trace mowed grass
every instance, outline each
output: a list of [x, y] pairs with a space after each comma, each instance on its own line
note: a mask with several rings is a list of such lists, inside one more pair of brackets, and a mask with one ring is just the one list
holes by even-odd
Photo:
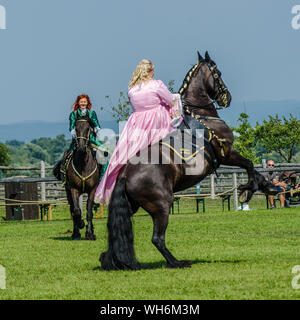
[[[68, 229], [73, 230], [67, 207], [57, 207], [53, 213], [54, 221], [0, 222], [0, 264], [6, 268], [6, 290], [0, 290], [0, 299], [124, 299], [128, 300], [145, 299], [189, 299], [300, 299], [300, 291], [292, 288], [291, 282], [294, 276], [291, 269], [296, 265], [300, 265], [300, 208], [265, 210], [263, 200], [255, 200], [249, 206], [258, 209], [246, 212], [222, 212], [220, 200], [206, 200], [206, 213], [195, 214], [195, 201], [185, 200], [180, 203], [181, 214], [177, 214], [177, 205], [174, 215], [170, 215], [170, 221], [166, 235], [166, 243], [171, 252], [179, 259], [188, 259], [193, 262], [192, 267], [185, 269], [167, 269], [165, 261], [151, 242], [152, 232], [152, 221], [149, 215], [141, 210], [133, 218], [136, 254], [139, 261], [146, 267], [139, 271], [115, 271], [107, 272], [100, 269], [99, 256], [106, 249], [107, 243], [106, 219], [94, 219], [96, 241], [85, 241], [82, 229], [82, 241], [70, 241], [70, 234], [64, 234]], [[2, 208], [0, 216], [5, 216]]]

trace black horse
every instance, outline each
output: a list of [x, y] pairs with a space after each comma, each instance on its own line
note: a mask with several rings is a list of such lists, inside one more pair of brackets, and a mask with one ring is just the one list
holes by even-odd
[[72, 240], [79, 240], [81, 237], [79, 230], [85, 227], [79, 202], [79, 197], [84, 193], [88, 193], [87, 205], [86, 207], [87, 211], [86, 215], [87, 225], [85, 236], [86, 240], [96, 240], [92, 221], [93, 217], [93, 210], [94, 198], [99, 179], [101, 167], [96, 160], [95, 154], [89, 143], [90, 132], [94, 129], [94, 125], [88, 116], [78, 117], [75, 125], [76, 135], [76, 147], [71, 157], [67, 159], [68, 163], [66, 165], [66, 178], [65, 189], [67, 194], [67, 198], [70, 206], [70, 211], [73, 218], [73, 229]]
[[[187, 267], [191, 266], [191, 261], [178, 261], [165, 246], [165, 235], [174, 193], [192, 186], [204, 179], [207, 175], [215, 171], [220, 164], [242, 167], [246, 169], [249, 177], [248, 183], [240, 187], [241, 193], [240, 200], [245, 202], [250, 200], [254, 192], [259, 189], [266, 193], [273, 194], [277, 192], [273, 185], [265, 181], [264, 177], [254, 170], [253, 164], [248, 160], [242, 157], [232, 146], [234, 138], [232, 131], [223, 120], [219, 118], [213, 102], [216, 101], [219, 106], [225, 108], [229, 106], [231, 101], [231, 95], [221, 77], [221, 73], [206, 51], [205, 60], [198, 52], [198, 62], [187, 74], [179, 91], [181, 95], [185, 112], [183, 121], [180, 130], [186, 129], [205, 128], [206, 133], [204, 154], [199, 152], [192, 161], [176, 164], [172, 152], [169, 147], [161, 143], [148, 147], [150, 149], [158, 146], [161, 164], [133, 164], [129, 162], [120, 170], [117, 181], [110, 200], [108, 220], [108, 250], [100, 255], [100, 261], [103, 269], [107, 270], [118, 269], [138, 269], [142, 266], [136, 261], [134, 249], [132, 226], [130, 217], [141, 207], [151, 215], [154, 224], [152, 242], [165, 258], [169, 267]], [[195, 170], [193, 175], [186, 174], [189, 168]]]

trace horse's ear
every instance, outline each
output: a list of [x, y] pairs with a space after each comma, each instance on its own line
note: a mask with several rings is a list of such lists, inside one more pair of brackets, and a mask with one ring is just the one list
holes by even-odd
[[206, 62], [210, 62], [211, 60], [211, 59], [209, 55], [207, 50], [205, 53], [205, 60]]
[[197, 51], [198, 55], [198, 62], [200, 62], [204, 60], [200, 53], [198, 52], [200, 51]]

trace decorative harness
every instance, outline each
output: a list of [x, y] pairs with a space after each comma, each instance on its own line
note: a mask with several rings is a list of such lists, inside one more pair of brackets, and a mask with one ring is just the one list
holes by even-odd
[[[98, 166], [96, 163], [96, 167], [88, 176], [84, 177], [77, 171], [75, 167], [72, 158], [71, 164], [72, 162], [72, 167], [76, 175], [81, 179], [82, 183], [82, 192], [86, 191], [85, 190], [86, 181], [92, 177], [96, 172], [98, 168]], [[81, 136], [77, 137], [77, 136], [75, 137], [76, 143], [77, 144], [80, 139], [86, 140], [86, 144], [85, 146], [87, 149], [88, 145], [91, 128], [89, 128], [88, 134], [87, 136], [88, 138]], [[80, 122], [88, 122], [88, 120], [84, 119], [81, 119], [76, 121]], [[69, 163], [68, 164], [69, 166]]]
[[[209, 138], [208, 140], [210, 143], [212, 139], [216, 139], [221, 149], [221, 153], [222, 157], [225, 157], [225, 153], [228, 151], [226, 145], [225, 146], [226, 139], [222, 138], [215, 134], [214, 130], [210, 129], [210, 127], [201, 120], [212, 120], [225, 121], [218, 117], [207, 116], [203, 116], [195, 114], [189, 107], [206, 109], [210, 108], [211, 104], [213, 104], [218, 101], [223, 103], [223, 107], [215, 109], [220, 109], [227, 108], [229, 104], [227, 97], [227, 93], [228, 89], [224, 84], [216, 70], [216, 65], [212, 65], [205, 61], [212, 75], [214, 82], [214, 89], [218, 87], [217, 93], [215, 99], [210, 103], [206, 105], [202, 106], [197, 106], [188, 104], [183, 100], [183, 108], [185, 112], [198, 121], [206, 128], [209, 134]], [[199, 60], [189, 72], [184, 80], [183, 84], [179, 91], [180, 96], [185, 92], [192, 77], [195, 71], [199, 65]], [[187, 123], [184, 120], [185, 126], [189, 127]]]

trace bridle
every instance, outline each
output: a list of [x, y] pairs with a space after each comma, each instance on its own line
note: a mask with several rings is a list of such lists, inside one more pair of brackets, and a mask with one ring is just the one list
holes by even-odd
[[[84, 177], [77, 171], [73, 162], [73, 158], [72, 160], [72, 167], [76, 175], [81, 179], [82, 183], [82, 192], [86, 191], [85, 190], [86, 181], [93, 176], [96, 172], [98, 168], [98, 164], [97, 163], [95, 168], [88, 176]], [[91, 127], [89, 127], [89, 131], [88, 132], [87, 137], [81, 136], [75, 136], [76, 146], [78, 145], [78, 141], [81, 140], [81, 139], [86, 141], [85, 147], [87, 151], [87, 149], [89, 144], [89, 138], [91, 130]], [[88, 120], [84, 119], [80, 119], [75, 122], [89, 122]]]
[[216, 86], [217, 88], [218, 86], [216, 95], [212, 103], [217, 102], [218, 104], [222, 103], [223, 106], [222, 107], [218, 107], [215, 109], [224, 109], [228, 107], [229, 105], [229, 103], [227, 97], [227, 92], [228, 90], [218, 73], [216, 69], [217, 69], [216, 63], [215, 65], [211, 65], [208, 61], [207, 64], [207, 65], [210, 71], [214, 81], [214, 91], [216, 91]]
[[[212, 65], [208, 62], [203, 60], [207, 65], [210, 71], [214, 81], [214, 91], [216, 91], [216, 87], [219, 87], [215, 97], [209, 104], [202, 106], [197, 106], [188, 104], [182, 99], [183, 108], [186, 114], [190, 115], [193, 118], [200, 122], [207, 130], [209, 134], [209, 141], [216, 139], [221, 149], [221, 155], [225, 158], [226, 150], [225, 143], [226, 139], [220, 137], [210, 128], [209, 128], [205, 122], [205, 120], [212, 120], [225, 121], [218, 117], [204, 116], [196, 114], [188, 107], [206, 109], [210, 109], [214, 103], [222, 102], [224, 107], [215, 107], [216, 110], [226, 108], [230, 105], [227, 98], [227, 93], [228, 89], [224, 84], [216, 70], [216, 65]], [[186, 128], [190, 129], [190, 127], [183, 117], [183, 122]], [[186, 84], [185, 90], [187, 86]], [[193, 69], [196, 70], [197, 68]]]
[[[217, 67], [216, 64], [212, 65], [208, 62], [203, 60], [206, 64], [212, 76], [214, 83], [214, 91], [217, 92], [214, 98], [215, 99], [211, 99], [211, 102], [205, 105], [194, 105], [186, 103], [183, 99], [183, 102], [182, 100], [184, 109], [187, 107], [191, 107], [205, 109], [210, 109], [212, 104], [216, 106], [215, 107], [216, 110], [224, 109], [228, 107], [229, 106], [229, 102], [227, 98], [227, 93], [228, 89], [227, 89], [217, 71]], [[220, 107], [215, 105], [215, 104], [221, 104], [224, 106]], [[217, 91], [216, 89], [217, 86]]]
[[[75, 135], [75, 138], [76, 146], [78, 146], [78, 141], [80, 140], [84, 140], [86, 141], [85, 148], [87, 149], [89, 142], [89, 138], [91, 130], [91, 128], [90, 126], [87, 136], [88, 137], [80, 136]], [[88, 120], [84, 119], [80, 119], [75, 122], [89, 122]]]

